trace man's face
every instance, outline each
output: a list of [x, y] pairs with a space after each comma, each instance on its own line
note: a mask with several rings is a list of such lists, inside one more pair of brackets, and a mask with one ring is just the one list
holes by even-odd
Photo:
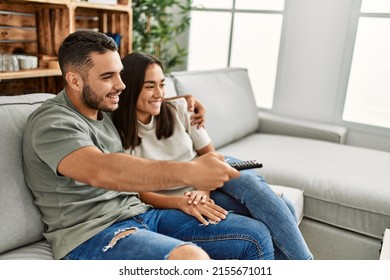
[[[88, 107], [99, 111], [111, 112], [117, 109], [112, 106], [107, 106], [105, 102], [105, 97], [103, 96], [98, 95], [89, 85], [85, 83], [83, 87], [82, 98], [83, 103]], [[119, 97], [114, 95], [112, 98], [117, 98], [119, 101]], [[116, 100], [113, 104], [113, 105], [118, 104]]]
[[120, 74], [123, 68], [118, 52], [109, 51], [104, 54], [92, 54], [91, 57], [94, 65], [88, 70], [88, 76], [83, 78], [82, 101], [88, 111], [101, 111], [112, 112], [118, 108], [119, 96], [121, 92], [125, 87], [120, 77]]

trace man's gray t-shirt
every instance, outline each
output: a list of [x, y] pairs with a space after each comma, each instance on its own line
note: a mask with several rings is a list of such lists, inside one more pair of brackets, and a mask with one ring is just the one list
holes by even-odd
[[[55, 97], [48, 100], [29, 116], [24, 135], [23, 150], [25, 179], [34, 196], [34, 201], [41, 211], [46, 228], [43, 234], [52, 246], [55, 259], [61, 259], [79, 245], [118, 220], [122, 220], [147, 211], [151, 207], [141, 202], [137, 193], [129, 193], [106, 190], [102, 188], [96, 188], [63, 176], [58, 175], [57, 168], [60, 161], [69, 154], [83, 147], [94, 146], [106, 153], [123, 152], [122, 145], [118, 134], [110, 118], [109, 114], [101, 112], [101, 120], [96, 121], [89, 119], [78, 113], [63, 90]], [[128, 176], [136, 176], [130, 172]]]

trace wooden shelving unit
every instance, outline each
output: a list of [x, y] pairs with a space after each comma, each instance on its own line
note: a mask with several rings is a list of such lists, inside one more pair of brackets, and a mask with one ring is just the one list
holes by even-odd
[[[61, 42], [67, 35], [79, 29], [88, 29], [107, 33], [120, 34], [121, 38], [119, 49], [121, 57], [131, 52], [132, 21], [131, 0], [118, 0], [118, 5], [100, 4], [76, 0], [0, 0], [0, 53], [25, 53], [42, 57], [56, 57]], [[0, 72], [0, 95], [11, 95], [24, 94], [32, 92], [49, 92], [56, 93], [63, 87], [60, 69], [49, 69], [41, 62], [38, 69], [9, 72]]]
[[61, 71], [58, 69], [49, 69], [47, 68], [41, 69], [37, 68], [39, 69], [26, 70], [22, 70], [13, 72], [6, 72], [0, 73], [0, 77], [4, 80], [20, 79], [31, 78], [47, 77], [56, 76], [61, 76]]

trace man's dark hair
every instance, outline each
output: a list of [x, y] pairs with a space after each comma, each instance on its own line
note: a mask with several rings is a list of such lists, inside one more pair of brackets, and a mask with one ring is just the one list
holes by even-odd
[[67, 36], [60, 46], [58, 56], [60, 68], [64, 78], [69, 69], [76, 70], [80, 75], [84, 76], [93, 65], [90, 55], [94, 53], [104, 54], [108, 51], [118, 51], [118, 48], [114, 40], [108, 36], [102, 33], [93, 31], [77, 31]]

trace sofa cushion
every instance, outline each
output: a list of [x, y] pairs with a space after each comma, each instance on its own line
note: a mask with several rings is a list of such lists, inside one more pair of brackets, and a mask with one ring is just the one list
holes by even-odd
[[172, 97], [175, 97], [179, 94], [177, 94], [175, 86], [173, 77], [172, 77], [168, 75], [166, 76], [165, 77], [165, 82], [164, 80], [165, 86], [165, 93], [164, 97], [168, 98]]
[[29, 244], [25, 246], [16, 249], [0, 254], [0, 260], [53, 260], [54, 258], [51, 247], [47, 241], [46, 240], [42, 240], [35, 243]]
[[190, 93], [199, 99], [205, 105], [207, 121], [206, 128], [216, 148], [221, 147], [229, 143], [239, 139], [256, 131], [258, 127], [257, 109], [247, 71], [246, 69], [236, 68], [228, 68], [219, 70], [201, 71], [173, 72], [172, 75], [175, 81], [177, 93], [181, 95]]
[[286, 136], [266, 134], [253, 134], [219, 150], [223, 153], [244, 159], [256, 159], [264, 165], [259, 171], [270, 184], [277, 184], [297, 188], [304, 190], [304, 215], [314, 220], [380, 239], [384, 231], [390, 224], [390, 174], [389, 170], [390, 162], [390, 153], [362, 148], [343, 145], [317, 140]]
[[29, 94], [31, 95], [11, 96], [0, 96], [0, 117], [1, 121], [0, 132], [0, 155], [1, 153], [0, 168], [2, 174], [0, 177], [0, 225], [0, 234], [1, 238], [0, 245], [0, 253], [44, 239], [42, 234], [43, 228], [40, 212], [33, 203], [32, 195], [25, 183], [24, 178], [22, 159], [22, 140], [24, 128], [29, 114], [42, 103], [46, 99], [55, 96], [50, 94]]
[[345, 144], [347, 136], [348, 129], [344, 126], [332, 124], [328, 124], [299, 119], [268, 112], [258, 112], [259, 120], [260, 120], [258, 132], [269, 134], [276, 134], [322, 140], [341, 144]]

